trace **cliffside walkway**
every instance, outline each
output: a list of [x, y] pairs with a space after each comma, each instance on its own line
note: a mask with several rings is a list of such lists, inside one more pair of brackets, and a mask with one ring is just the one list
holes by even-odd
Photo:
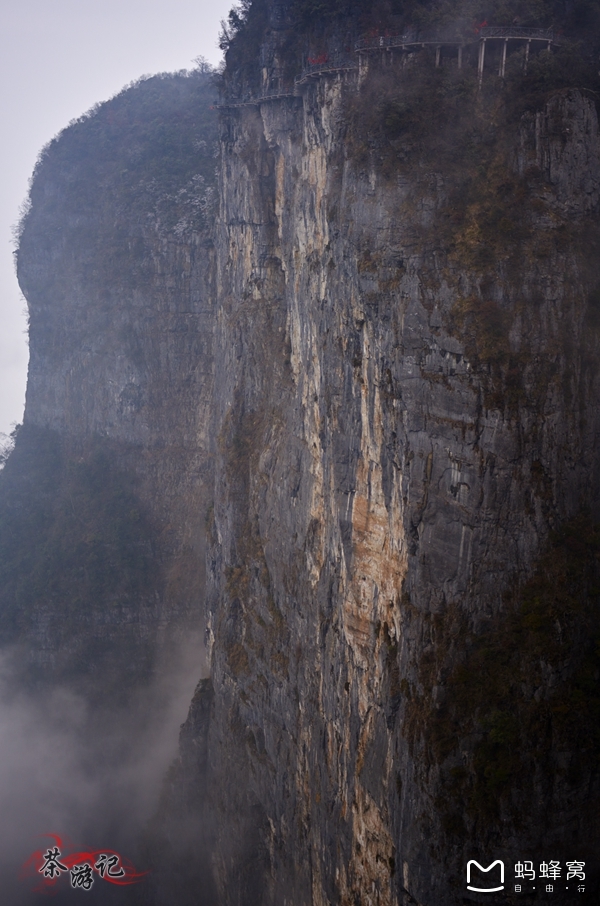
[[426, 47], [436, 47], [436, 66], [440, 65], [443, 48], [456, 49], [458, 68], [462, 68], [464, 49], [478, 43], [478, 78], [481, 86], [484, 71], [486, 44], [490, 42], [501, 42], [501, 51], [498, 75], [504, 77], [509, 42], [518, 42], [525, 45], [525, 61], [524, 65], [526, 70], [532, 43], [545, 44], [548, 50], [561, 42], [551, 29], [527, 28], [516, 26], [482, 26], [472, 39], [440, 34], [426, 34], [421, 35], [411, 32], [396, 36], [380, 35], [363, 38], [356, 42], [355, 51], [359, 56], [359, 66], [361, 62], [361, 55], [379, 52], [393, 54], [394, 50], [409, 54]]
[[229, 100], [223, 103], [215, 105], [215, 109], [228, 109], [254, 106], [258, 106], [262, 103], [281, 99], [287, 99], [301, 97], [297, 92], [277, 88], [279, 89], [269, 90], [258, 96], [235, 100]]
[[390, 50], [396, 48], [410, 50], [418, 49], [429, 45], [442, 46], [466, 47], [480, 41], [492, 39], [525, 41], [529, 42], [540, 41], [547, 44], [558, 43], [557, 36], [549, 29], [525, 28], [514, 26], [482, 26], [472, 39], [435, 33], [424, 33], [420, 35], [415, 32], [408, 32], [403, 35], [391, 36], [387, 35], [369, 36], [358, 40], [354, 46], [357, 53], [366, 53], [381, 50]]
[[355, 70], [358, 70], [358, 63], [348, 60], [311, 65], [304, 68], [300, 76], [296, 76], [295, 85], [302, 85], [313, 79], [317, 79], [324, 75], [333, 74]]
[[293, 91], [283, 88], [274, 88], [265, 91], [260, 95], [243, 99], [229, 101], [216, 105], [216, 109], [225, 109], [254, 106], [258, 106], [263, 103], [281, 99], [301, 98], [299, 88], [312, 80], [316, 80], [324, 76], [336, 74], [341, 72], [358, 71], [358, 64], [351, 60], [339, 60], [326, 62], [321, 64], [310, 65], [303, 69], [302, 73], [294, 79]]
[[528, 28], [516, 26], [490, 26], [484, 25], [470, 38], [451, 34], [407, 32], [402, 35], [372, 35], [359, 39], [355, 45], [355, 52], [358, 56], [358, 63], [347, 57], [327, 59], [307, 65], [294, 80], [293, 87], [275, 87], [264, 91], [258, 96], [235, 99], [216, 105], [217, 109], [228, 109], [255, 106], [272, 101], [301, 97], [300, 88], [310, 82], [329, 75], [361, 70], [364, 64], [363, 56], [379, 52], [384, 59], [388, 54], [391, 63], [395, 52], [407, 56], [427, 47], [435, 48], [435, 64], [438, 68], [449, 51], [456, 54], [458, 69], [463, 67], [465, 50], [478, 44], [477, 72], [480, 88], [483, 80], [487, 45], [495, 45], [499, 50], [498, 76], [504, 79], [509, 42], [525, 47], [524, 71], [527, 69], [531, 46], [545, 45], [548, 50], [560, 43], [560, 38], [550, 29]]

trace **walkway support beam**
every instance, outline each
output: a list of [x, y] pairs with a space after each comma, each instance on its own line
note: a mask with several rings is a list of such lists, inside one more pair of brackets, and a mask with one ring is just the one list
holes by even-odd
[[503, 43], [502, 50], [502, 54], [499, 72], [499, 76], [504, 79], [506, 65], [507, 49], [508, 39], [505, 39]]
[[483, 78], [484, 65], [485, 55], [485, 47], [486, 39], [482, 38], [479, 45], [478, 68], [478, 80], [479, 88], [481, 89]]

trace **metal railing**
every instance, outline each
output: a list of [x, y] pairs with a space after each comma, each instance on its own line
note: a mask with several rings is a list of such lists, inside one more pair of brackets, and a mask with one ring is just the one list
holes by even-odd
[[300, 75], [295, 78], [295, 84], [299, 84], [311, 78], [336, 72], [353, 70], [358, 68], [356, 61], [352, 58], [345, 56], [339, 56], [317, 63], [305, 65]]
[[537, 40], [549, 42], [556, 42], [556, 37], [551, 29], [529, 28], [514, 26], [497, 27], [485, 26], [480, 29], [478, 36], [481, 38], [519, 39], [524, 40]]
[[295, 96], [291, 87], [278, 86], [265, 89], [255, 100], [257, 101], [291, 97]]
[[355, 51], [377, 49], [385, 49], [402, 46], [408, 44], [417, 43], [416, 37], [416, 33], [391, 36], [374, 36], [359, 39], [355, 44]]
[[242, 98], [233, 98], [225, 99], [220, 103], [215, 105], [216, 109], [224, 109], [244, 107], [257, 106], [263, 102], [272, 100], [294, 98], [299, 96], [295, 92], [288, 89], [280, 88], [282, 89], [269, 89], [258, 96], [246, 96]]
[[557, 37], [551, 29], [527, 28], [516, 26], [483, 26], [476, 33], [469, 36], [452, 34], [448, 32], [419, 32], [412, 30], [402, 35], [383, 35], [363, 37], [355, 43], [355, 50], [359, 52], [379, 49], [384, 50], [394, 48], [428, 44], [437, 45], [452, 45], [457, 46], [471, 44], [482, 38], [487, 38], [533, 40], [557, 43]]

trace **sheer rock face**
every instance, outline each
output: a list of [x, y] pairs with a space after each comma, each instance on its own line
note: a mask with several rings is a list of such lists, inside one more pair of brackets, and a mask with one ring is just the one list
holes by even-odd
[[[77, 451], [93, 433], [120, 444], [119, 462], [133, 472], [170, 552], [173, 601], [199, 611], [204, 579], [188, 595], [184, 578], [208, 545], [206, 621], [212, 684], [199, 691], [186, 726], [168, 820], [172, 833], [190, 783], [208, 792], [199, 819], [209, 821], [214, 878], [222, 906], [360, 904], [444, 906], [461, 902], [466, 858], [511, 858], [551, 840], [590, 832], [579, 806], [589, 777], [549, 793], [535, 777], [550, 812], [523, 817], [519, 831], [506, 810], [487, 829], [473, 819], [458, 844], [442, 821], [443, 770], [470, 764], [474, 740], [457, 738], [445, 762], [431, 756], [427, 722], [445, 700], [445, 671], [460, 660], [461, 639], [443, 634], [448, 613], [471, 632], [481, 632], [503, 608], [506, 594], [529, 576], [551, 530], [589, 505], [598, 514], [598, 318], [592, 307], [600, 276], [585, 244], [589, 225], [597, 226], [600, 158], [596, 112], [578, 91], [557, 94], [538, 115], [526, 117], [509, 153], [511, 172], [536, 182], [521, 211], [529, 230], [520, 259], [500, 255], [489, 265], [476, 264], [477, 210], [457, 241], [447, 240], [449, 174], [404, 165], [392, 180], [348, 155], [343, 94], [356, 88], [330, 75], [307, 86], [303, 97], [230, 110], [221, 120], [220, 212], [214, 232], [164, 230], [156, 219], [139, 220], [122, 207], [64, 213], [59, 235], [52, 219], [30, 219], [19, 256], [20, 279], [31, 310], [31, 360], [26, 422], [58, 430]], [[91, 233], [114, 236], [111, 247], [75, 241]], [[158, 621], [167, 626], [177, 613], [166, 594]], [[169, 880], [161, 878], [156, 902], [168, 901]], [[44, 183], [48, 199], [64, 188], [51, 179]], [[444, 669], [426, 669], [443, 650]]]
[[19, 279], [29, 307], [31, 351], [27, 392], [26, 423], [55, 430], [75, 441], [97, 435], [142, 453], [132, 454], [137, 472], [146, 472], [147, 496], [170, 496], [169, 481], [179, 482], [182, 473], [196, 475], [205, 463], [210, 442], [207, 431], [212, 390], [212, 327], [214, 320], [215, 290], [212, 275], [213, 248], [210, 233], [201, 225], [189, 229], [183, 238], [167, 233], [157, 218], [129, 219], [129, 212], [119, 206], [118, 186], [112, 186], [102, 208], [70, 214], [68, 173], [53, 171], [43, 184], [44, 195], [65, 198], [60, 235], [52, 228], [53, 210], [40, 199], [26, 223], [19, 251]]
[[[66, 670], [81, 637], [95, 638], [102, 651], [113, 649], [111, 672], [118, 674], [117, 657], [122, 658], [123, 686], [157, 668], [154, 660], [168, 638], [199, 627], [204, 587], [205, 529], [211, 439], [208, 430], [212, 397], [213, 331], [216, 300], [209, 183], [203, 174], [214, 175], [215, 113], [207, 113], [214, 96], [210, 75], [194, 74], [146, 79], [72, 124], [42, 152], [32, 181], [30, 210], [24, 219], [17, 260], [20, 285], [27, 300], [30, 319], [30, 355], [24, 433], [37, 432], [34, 447], [49, 437], [65, 462], [52, 477], [47, 534], [71, 530], [84, 554], [96, 543], [105, 571], [115, 570], [115, 544], [142, 547], [148, 563], [142, 594], [112, 592], [100, 574], [72, 588], [63, 581], [62, 600], [52, 600], [51, 588], [21, 610], [22, 633], [31, 639], [30, 660], [46, 669], [48, 682]], [[94, 522], [89, 488], [102, 503], [102, 482], [115, 473], [131, 497], [130, 538]], [[62, 608], [75, 602], [86, 618], [78, 633], [65, 634]], [[95, 684], [104, 671], [104, 661], [88, 654], [83, 669]], [[69, 562], [77, 583], [88, 563], [71, 552]], [[79, 470], [85, 473], [84, 488], [73, 489], [72, 476]], [[102, 479], [94, 469], [98, 454], [108, 467]], [[41, 461], [34, 481], [48, 480]], [[144, 523], [144, 537], [135, 527]]]
[[591, 212], [597, 212], [600, 195], [600, 163], [597, 149], [599, 140], [597, 115], [593, 105], [588, 102], [583, 104], [579, 92], [567, 92], [552, 97], [543, 110], [524, 118], [521, 134], [521, 143], [516, 156], [516, 167], [522, 176], [533, 166], [539, 168], [548, 183], [547, 200], [558, 212], [565, 212], [578, 219]]
[[[515, 174], [535, 171], [541, 204], [521, 211], [534, 232], [515, 274], [501, 258], [487, 269], [466, 267], [435, 227], [447, 201], [446, 175], [405, 169], [393, 182], [352, 164], [344, 152], [343, 82], [329, 77], [306, 91], [303, 102], [282, 100], [229, 112], [223, 119], [220, 221], [217, 239], [216, 416], [219, 437], [210, 576], [209, 628], [215, 697], [209, 744], [213, 809], [222, 817], [214, 862], [223, 903], [419, 903], [438, 906], [458, 902], [468, 850], [510, 859], [515, 839], [532, 846], [587, 831], [563, 798], [550, 796], [550, 816], [526, 818], [517, 838], [509, 817], [501, 831], [480, 827], [458, 845], [440, 828], [440, 766], [426, 758], [427, 727], [420, 727], [408, 692], [417, 691], [421, 701], [444, 701], [443, 675], [424, 688], [421, 666], [436, 648], [448, 643], [434, 627], [454, 608], [478, 631], [503, 607], [503, 595], [529, 575], [552, 527], [598, 501], [598, 378], [585, 302], [599, 275], [589, 273], [589, 251], [573, 242], [537, 260], [535, 250], [560, 221], [575, 230], [598, 207], [599, 143], [594, 105], [575, 91], [556, 95], [539, 115], [525, 118], [512, 158]], [[499, 363], [501, 393], [475, 337], [457, 328], [457, 313], [466, 298], [502, 313], [508, 356], [520, 356], [518, 393], [507, 398], [507, 364]]]
[[[95, 435], [119, 447], [120, 464], [136, 476], [141, 498], [178, 543], [198, 544], [207, 504], [204, 498], [210, 442], [208, 431], [212, 389], [212, 329], [214, 320], [213, 247], [207, 230], [190, 231], [183, 241], [164, 235], [159, 223], [127, 224], [127, 212], [117, 212], [121, 223], [110, 223], [127, 247], [123, 260], [116, 260], [94, 237], [82, 247], [77, 223], [71, 224], [67, 242], [46, 252], [38, 234], [47, 229], [47, 224], [36, 222], [24, 235], [19, 257], [21, 285], [29, 304], [31, 345], [25, 424], [56, 430], [77, 449]], [[98, 217], [114, 218], [115, 210], [108, 206]], [[65, 191], [61, 185], [46, 190]], [[136, 265], [147, 272], [136, 274]]]

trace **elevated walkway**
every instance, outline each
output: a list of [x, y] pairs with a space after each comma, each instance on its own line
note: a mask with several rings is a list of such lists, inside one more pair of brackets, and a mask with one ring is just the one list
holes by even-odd
[[442, 54], [446, 57], [449, 51], [456, 54], [458, 69], [463, 68], [464, 52], [467, 48], [472, 61], [472, 48], [478, 47], [477, 66], [478, 80], [481, 88], [484, 72], [487, 45], [499, 47], [500, 52], [493, 55], [499, 60], [498, 75], [504, 79], [509, 42], [525, 47], [524, 68], [526, 72], [531, 45], [545, 45], [548, 50], [560, 44], [560, 38], [550, 29], [528, 28], [517, 26], [491, 26], [483, 25], [470, 36], [466, 35], [458, 36], [454, 33], [408, 31], [401, 35], [370, 35], [357, 40], [354, 50], [358, 57], [358, 63], [345, 55], [328, 59], [326, 55], [305, 66], [294, 80], [293, 86], [277, 87], [263, 91], [260, 96], [232, 99], [216, 105], [217, 109], [223, 110], [254, 106], [274, 101], [301, 97], [301, 87], [320, 78], [363, 69], [363, 55], [379, 53], [393, 61], [394, 52], [407, 56], [427, 47], [435, 49], [436, 68], [442, 64]]
[[391, 53], [395, 50], [406, 54], [410, 54], [426, 47], [434, 47], [436, 52], [436, 66], [440, 66], [442, 48], [450, 48], [456, 50], [458, 69], [462, 68], [464, 49], [478, 43], [478, 78], [481, 86], [484, 70], [486, 45], [491, 42], [501, 42], [501, 59], [498, 73], [501, 78], [505, 76], [507, 52], [509, 42], [518, 42], [525, 45], [525, 70], [527, 66], [531, 43], [545, 44], [548, 50], [561, 42], [551, 29], [527, 28], [516, 26], [481, 26], [472, 38], [439, 33], [420, 33], [413, 31], [394, 36], [387, 35], [369, 36], [358, 40], [355, 45], [355, 51], [359, 56], [359, 66], [362, 54], [380, 53]]
[[296, 92], [282, 89], [274, 89], [265, 92], [259, 96], [251, 97], [244, 99], [229, 100], [219, 104], [215, 105], [215, 109], [228, 109], [255, 106], [258, 106], [263, 103], [283, 99], [292, 99], [300, 97]]
[[304, 68], [301, 74], [295, 78], [295, 85], [301, 85], [326, 75], [332, 75], [342, 72], [346, 72], [358, 69], [358, 64], [352, 60], [345, 59], [343, 60], [335, 60], [318, 64], [314, 64]]
[[478, 74], [479, 84], [481, 85], [483, 77], [486, 45], [489, 42], [501, 42], [502, 46], [498, 75], [504, 79], [509, 41], [525, 44], [525, 58], [524, 67], [526, 72], [532, 42], [545, 44], [548, 51], [559, 42], [551, 29], [541, 29], [523, 28], [516, 26], [501, 27], [485, 26], [480, 29], [479, 35]]
[[409, 31], [402, 35], [382, 35], [362, 37], [355, 44], [355, 51], [359, 53], [368, 53], [382, 50], [401, 49], [411, 50], [427, 46], [442, 46], [465, 47], [483, 40], [493, 39], [525, 41], [539, 41], [547, 44], [558, 43], [557, 36], [549, 29], [523, 28], [516, 26], [483, 26], [471, 37], [459, 36], [437, 32], [423, 32]]

